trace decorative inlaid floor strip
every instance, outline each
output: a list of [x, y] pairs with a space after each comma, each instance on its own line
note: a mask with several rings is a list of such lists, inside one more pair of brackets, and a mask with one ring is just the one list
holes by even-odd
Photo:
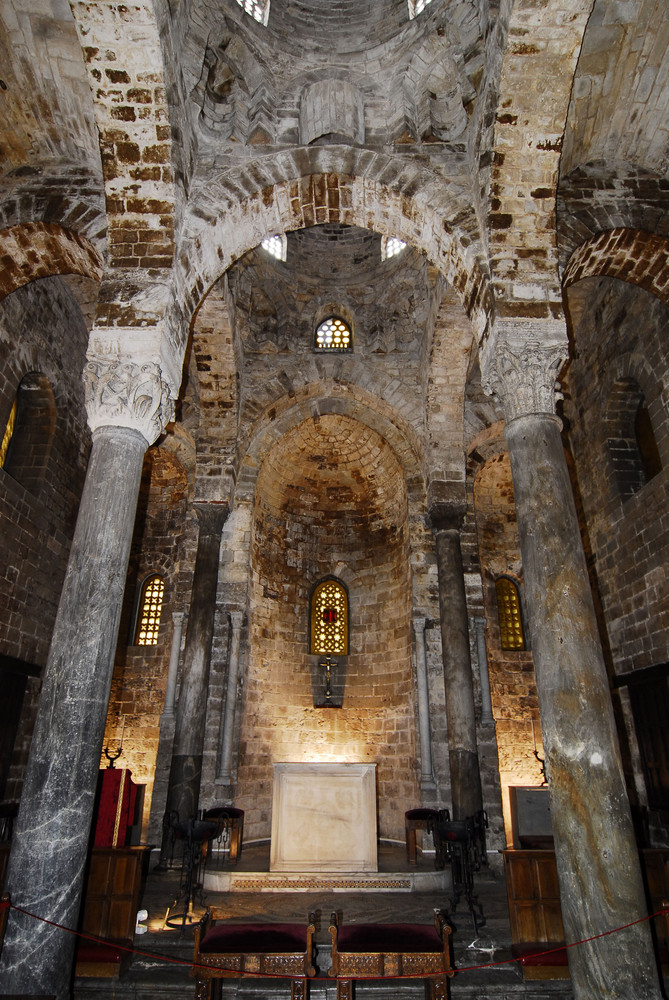
[[309, 873], [297, 873], [293, 874], [260, 872], [256, 873], [236, 873], [228, 871], [209, 871], [205, 873], [204, 888], [211, 891], [242, 892], [306, 892], [317, 891], [339, 892], [356, 891], [393, 892], [426, 891], [426, 881], [432, 883], [428, 888], [439, 889], [444, 885], [444, 874], [435, 872], [433, 876], [422, 874], [416, 877], [412, 874], [364, 874], [324, 875]]

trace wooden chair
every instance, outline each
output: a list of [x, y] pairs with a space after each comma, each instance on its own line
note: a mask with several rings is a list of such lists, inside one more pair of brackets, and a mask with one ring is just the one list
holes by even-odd
[[[236, 864], [241, 855], [243, 843], [244, 810], [230, 806], [214, 807], [204, 811], [203, 819], [216, 821], [219, 825], [218, 832], [213, 839], [218, 839], [219, 844], [222, 836], [229, 840], [229, 852], [228, 859], [230, 864]], [[208, 854], [211, 854], [212, 843], [211, 840], [208, 844]]]
[[437, 810], [429, 808], [415, 808], [405, 812], [405, 834], [407, 857], [408, 864], [417, 865], [417, 860], [416, 831], [419, 830], [431, 831], [431, 825], [437, 816]]
[[211, 1000], [214, 981], [226, 978], [240, 978], [266, 975], [279, 978], [291, 978], [291, 1000], [308, 1000], [308, 978], [315, 976], [314, 951], [315, 918], [311, 914], [307, 925], [280, 923], [226, 923], [219, 919], [219, 911], [209, 908], [195, 929], [193, 976], [196, 981], [195, 1000]]
[[353, 1000], [353, 987], [355, 979], [380, 978], [420, 977], [425, 979], [425, 992], [427, 1000], [445, 1000], [449, 993], [447, 980], [454, 974], [450, 958], [450, 929], [441, 911], [435, 910], [434, 925], [400, 924], [367, 924], [339, 926], [337, 915], [333, 914], [329, 930], [332, 938], [332, 967], [328, 975], [337, 978], [337, 1000]]

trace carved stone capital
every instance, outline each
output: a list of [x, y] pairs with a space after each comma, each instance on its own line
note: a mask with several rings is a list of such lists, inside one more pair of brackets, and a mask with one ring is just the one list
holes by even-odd
[[433, 480], [428, 484], [427, 499], [427, 511], [430, 525], [434, 531], [455, 529], [459, 530], [462, 526], [466, 512], [466, 499], [464, 483], [460, 482], [449, 482], [438, 480]]
[[233, 631], [239, 632], [242, 628], [244, 613], [240, 611], [230, 611], [229, 614]]
[[558, 383], [558, 375], [568, 356], [568, 342], [564, 321], [533, 322], [523, 321], [497, 321], [481, 353], [482, 386], [486, 394], [496, 396], [502, 403], [507, 423], [519, 416], [541, 413], [555, 415], [556, 402], [562, 398]]
[[210, 536], [219, 537], [229, 514], [229, 507], [227, 503], [218, 501], [206, 502], [196, 501], [194, 506], [198, 519], [200, 536]]
[[129, 428], [139, 431], [151, 445], [174, 417], [174, 401], [171, 397], [169, 385], [163, 380], [160, 367], [154, 363], [139, 363], [90, 355], [83, 374], [88, 422], [92, 432], [100, 427], [109, 425]]

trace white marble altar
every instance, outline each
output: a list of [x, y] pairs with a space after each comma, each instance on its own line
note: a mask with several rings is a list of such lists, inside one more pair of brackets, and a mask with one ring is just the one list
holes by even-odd
[[270, 861], [270, 872], [378, 872], [376, 808], [376, 765], [352, 763], [280, 763], [274, 765], [274, 777]]

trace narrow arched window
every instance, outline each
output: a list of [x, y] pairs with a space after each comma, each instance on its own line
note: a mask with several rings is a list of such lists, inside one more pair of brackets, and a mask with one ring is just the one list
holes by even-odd
[[310, 653], [320, 655], [348, 655], [348, 635], [349, 629], [348, 596], [346, 589], [339, 581], [330, 578], [317, 584], [312, 593], [310, 608]]
[[56, 428], [56, 409], [53, 391], [47, 377], [36, 372], [26, 374], [21, 381], [4, 431], [0, 453], [0, 466], [27, 490], [37, 497], [44, 481]]
[[496, 591], [501, 650], [522, 650], [526, 649], [519, 590], [516, 583], [508, 577], [502, 575], [495, 583]]
[[320, 323], [316, 330], [315, 337], [315, 346], [317, 350], [332, 351], [346, 351], [352, 349], [352, 332], [349, 326], [339, 317], [332, 316]]
[[148, 577], [144, 582], [141, 590], [134, 636], [134, 645], [157, 645], [162, 611], [164, 592], [164, 581], [160, 575], [155, 574]]
[[626, 500], [635, 494], [662, 470], [662, 463], [649, 411], [643, 391], [636, 380], [630, 377], [618, 380], [614, 385], [609, 396], [606, 418], [608, 434], [608, 445], [615, 485], [622, 499]]

